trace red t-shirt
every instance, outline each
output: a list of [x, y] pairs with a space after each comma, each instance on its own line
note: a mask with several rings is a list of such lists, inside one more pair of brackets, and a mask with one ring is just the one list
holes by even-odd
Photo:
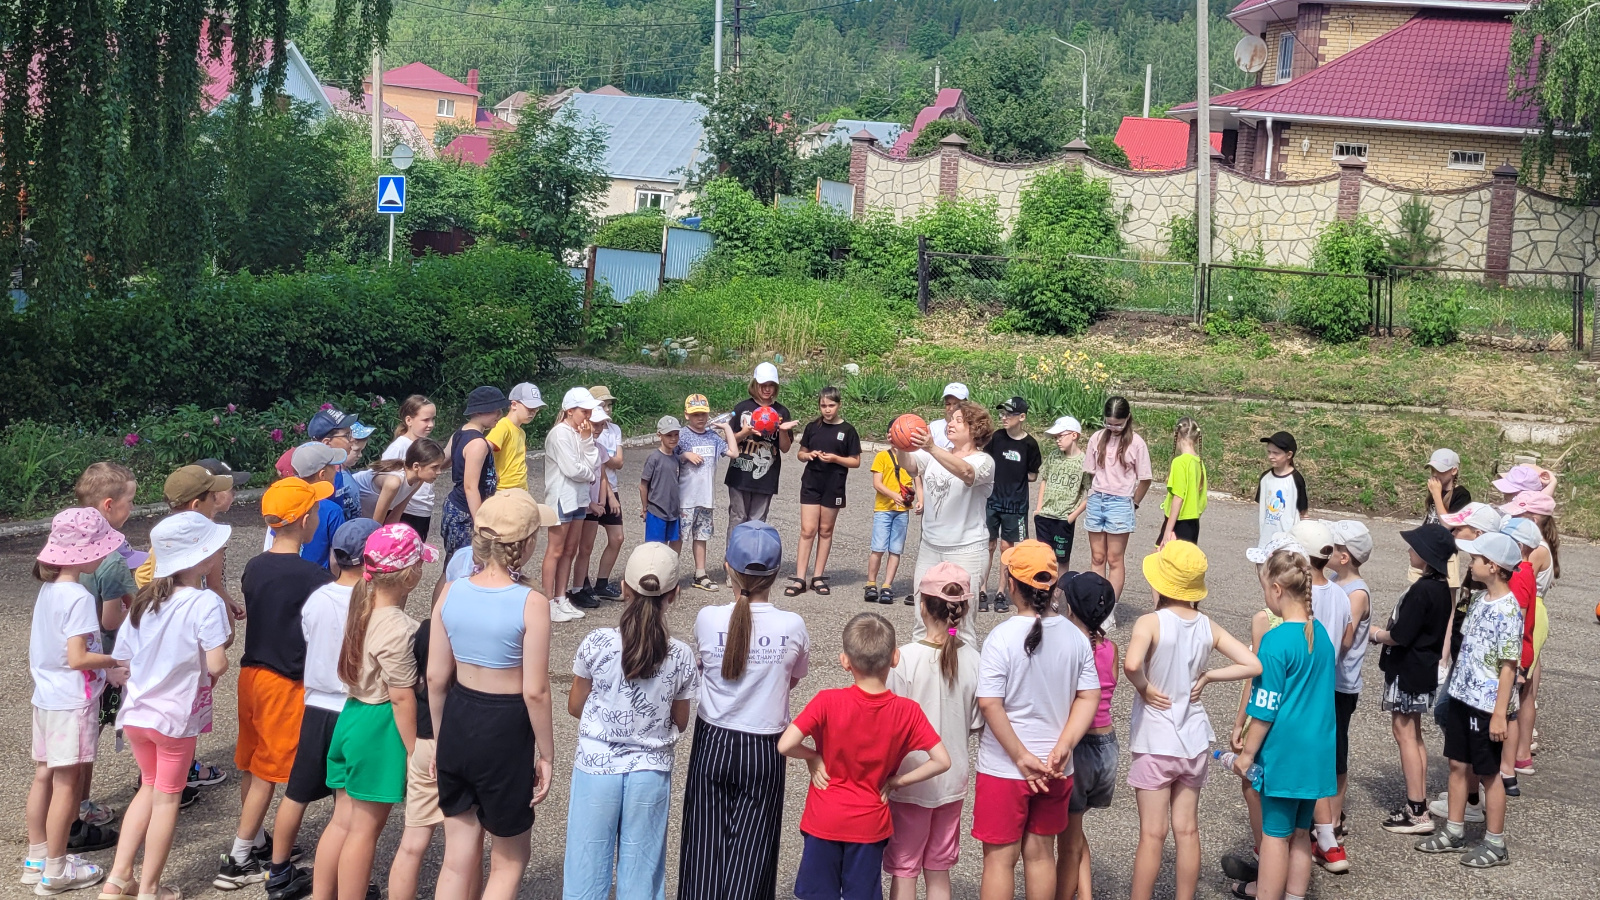
[[1510, 588], [1524, 616], [1522, 644], [1520, 663], [1521, 668], [1529, 668], [1533, 663], [1533, 638], [1537, 606], [1536, 602], [1537, 582], [1530, 563], [1525, 561], [1514, 570], [1509, 582]]
[[941, 739], [917, 703], [888, 691], [873, 695], [853, 686], [820, 691], [793, 721], [793, 726], [812, 738], [826, 768], [830, 782], [824, 791], [810, 785], [800, 824], [803, 833], [822, 839], [855, 843], [874, 843], [888, 838], [893, 830], [889, 809], [880, 796], [881, 787], [894, 775], [909, 752], [932, 749]]

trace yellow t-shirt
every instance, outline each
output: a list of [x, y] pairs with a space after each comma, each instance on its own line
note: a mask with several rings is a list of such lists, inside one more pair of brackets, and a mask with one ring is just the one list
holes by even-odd
[[134, 570], [133, 575], [136, 587], [141, 589], [153, 580], [156, 561], [153, 548], [144, 562]]
[[[884, 486], [891, 491], [899, 492], [904, 487], [913, 485], [914, 477], [902, 467], [897, 467], [891, 451], [881, 450], [876, 455], [870, 470], [875, 473], [881, 473]], [[874, 511], [905, 512], [908, 508], [903, 504], [890, 500], [881, 493], [874, 491], [875, 500]]]
[[497, 478], [498, 489], [515, 488], [527, 489], [526, 436], [522, 427], [513, 423], [509, 417], [503, 417], [490, 431], [486, 437], [492, 448]]

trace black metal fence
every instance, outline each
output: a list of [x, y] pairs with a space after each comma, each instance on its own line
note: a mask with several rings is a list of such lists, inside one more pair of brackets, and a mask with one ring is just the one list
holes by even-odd
[[1385, 278], [1381, 328], [1390, 335], [1397, 328], [1413, 328], [1443, 308], [1458, 318], [1460, 333], [1505, 341], [1512, 347], [1527, 345], [1556, 350], [1585, 348], [1588, 306], [1593, 302], [1593, 281], [1583, 273], [1543, 270], [1492, 271], [1472, 268], [1394, 266]]
[[[1035, 257], [964, 254], [928, 251], [923, 243], [919, 248], [918, 271], [918, 307], [924, 312], [947, 306], [1001, 307], [1007, 294], [1007, 273], [1011, 263], [1021, 260], [1049, 265], [1052, 261]], [[1196, 307], [1196, 267], [1188, 262], [1075, 255], [1057, 261], [1064, 265], [1069, 260], [1094, 261], [1103, 268], [1110, 296], [1109, 308], [1120, 311], [1138, 311], [1185, 318], [1194, 318]]]
[[1203, 267], [1196, 321], [1203, 324], [1208, 316], [1220, 311], [1236, 319], [1269, 322], [1289, 321], [1295, 312], [1297, 301], [1318, 293], [1344, 292], [1364, 297], [1368, 314], [1367, 333], [1378, 333], [1383, 277], [1379, 276], [1323, 272], [1286, 268], [1213, 263]]

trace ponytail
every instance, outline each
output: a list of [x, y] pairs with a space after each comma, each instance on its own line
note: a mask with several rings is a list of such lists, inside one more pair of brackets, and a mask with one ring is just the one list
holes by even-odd
[[1052, 586], [1042, 588], [1026, 584], [1017, 579], [1008, 570], [1006, 577], [1012, 588], [1012, 593], [1017, 599], [1020, 605], [1024, 604], [1035, 613], [1036, 618], [1024, 642], [1025, 655], [1032, 656], [1041, 644], [1043, 635], [1043, 618], [1051, 609]]
[[[676, 594], [677, 588], [657, 596], [649, 596], [638, 593], [629, 585], [624, 583], [622, 593], [626, 605], [621, 614], [618, 628], [622, 645], [622, 666], [624, 678], [630, 682], [653, 678], [658, 672], [669, 651], [670, 632], [666, 619], [666, 607]], [[657, 576], [647, 574], [643, 580], [647, 589], [655, 589], [656, 585], [650, 584]]]
[[765, 595], [777, 578], [777, 572], [764, 575], [754, 575], [731, 571], [729, 579], [738, 592], [730, 620], [721, 669], [723, 680], [734, 681], [740, 679], [746, 670], [753, 625], [753, 617], [750, 606], [752, 594]]
[[348, 685], [355, 685], [360, 678], [366, 638], [376, 594], [379, 589], [391, 589], [402, 588], [413, 567], [409, 567], [394, 572], [374, 573], [368, 572], [353, 588], [339, 660], [337, 672], [341, 680]]
[[389, 474], [400, 473], [407, 464], [400, 459], [388, 458], [376, 461], [368, 466], [368, 470], [376, 474]]
[[1549, 549], [1554, 578], [1561, 578], [1561, 568], [1559, 558], [1560, 537], [1554, 515], [1544, 515], [1538, 524], [1542, 536]]
[[924, 609], [931, 619], [944, 624], [948, 632], [940, 647], [939, 664], [941, 673], [950, 687], [955, 687], [959, 676], [959, 649], [964, 645], [957, 635], [957, 631], [969, 608], [969, 601], [950, 599], [936, 594], [923, 594], [921, 598]]
[[171, 597], [177, 586], [173, 577], [168, 576], [153, 579], [137, 592], [135, 599], [129, 609], [129, 619], [136, 628], [145, 614], [158, 612], [165, 601]]

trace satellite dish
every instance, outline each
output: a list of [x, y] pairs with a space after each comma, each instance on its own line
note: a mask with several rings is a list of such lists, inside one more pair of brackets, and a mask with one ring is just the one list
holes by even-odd
[[390, 155], [390, 160], [393, 166], [398, 170], [404, 171], [411, 166], [414, 158], [414, 151], [404, 143], [398, 143]]
[[1267, 45], [1261, 38], [1255, 35], [1246, 35], [1239, 40], [1234, 49], [1233, 55], [1236, 66], [1245, 73], [1258, 73], [1264, 68], [1267, 58]]

